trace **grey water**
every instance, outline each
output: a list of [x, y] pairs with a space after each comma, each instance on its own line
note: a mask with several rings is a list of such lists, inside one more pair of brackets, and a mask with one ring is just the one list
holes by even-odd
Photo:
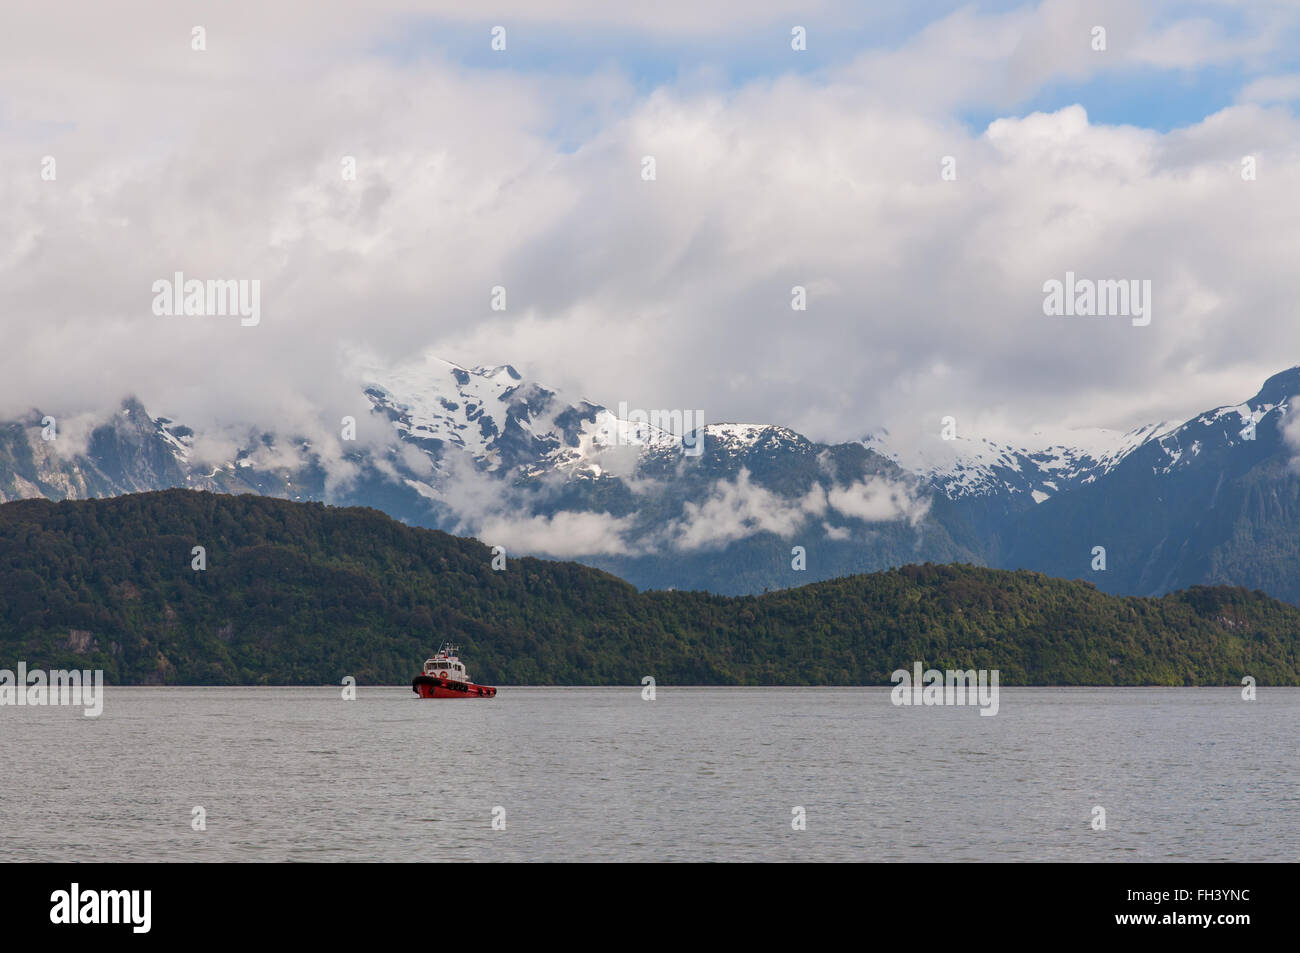
[[[658, 688], [655, 700], [642, 700], [642, 688], [504, 688], [491, 700], [417, 700], [407, 687], [360, 687], [350, 702], [339, 688], [107, 688], [102, 716], [87, 719], [79, 708], [0, 707], [0, 861], [1293, 861], [1300, 858], [1300, 689], [1260, 688], [1257, 700], [1244, 702], [1238, 689], [1002, 689], [997, 716], [981, 716], [977, 707], [894, 707], [887, 688]], [[1097, 806], [1105, 810], [1105, 829], [1093, 829]]]

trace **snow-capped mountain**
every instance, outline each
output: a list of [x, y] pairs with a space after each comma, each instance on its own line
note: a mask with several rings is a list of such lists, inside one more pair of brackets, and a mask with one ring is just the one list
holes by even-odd
[[[1202, 413], [1130, 450], [1106, 476], [1026, 512], [1001, 558], [1004, 564], [1029, 565], [1054, 575], [1084, 575], [1106, 591], [1141, 594], [1154, 593], [1201, 583], [1223, 583], [1258, 588], [1291, 601], [1300, 601], [1300, 479], [1289, 411], [1295, 394], [1300, 394], [1300, 366], [1272, 376], [1256, 396], [1245, 402]], [[1106, 569], [1094, 571], [1092, 549], [1105, 547]]]
[[436, 459], [449, 450], [461, 451], [485, 469], [499, 472], [523, 468], [532, 473], [551, 468], [600, 475], [600, 456], [612, 447], [625, 446], [646, 449], [673, 449], [681, 446], [681, 436], [662, 429], [621, 420], [604, 408], [584, 399], [572, 399], [524, 378], [511, 366], [465, 368], [433, 357], [391, 368], [368, 370], [365, 392], [375, 410], [387, 418], [400, 437], [423, 447]]
[[[352, 434], [339, 433], [335, 420], [322, 421], [314, 436], [249, 425], [235, 450], [213, 457], [218, 442], [165, 418], [151, 418], [134, 399], [97, 420], [85, 441], [66, 434], [49, 444], [42, 439], [39, 411], [4, 428], [9, 452], [0, 444], [0, 499], [41, 496], [58, 499], [175, 487], [374, 506], [411, 523], [490, 539], [516, 553], [577, 557], [615, 571], [643, 585], [705, 587], [735, 593], [920, 560], [976, 559], [978, 555], [954, 544], [943, 527], [926, 518], [929, 491], [890, 462], [858, 445], [827, 447], [780, 425], [702, 422], [693, 415], [632, 411], [624, 419], [601, 405], [525, 380], [511, 365], [467, 368], [432, 358], [367, 370], [357, 379], [371, 412], [352, 423]], [[814, 555], [811, 568], [793, 564], [789, 538]], [[755, 545], [780, 556], [754, 557]]]
[[907, 441], [894, 441], [886, 428], [865, 436], [862, 444], [898, 464], [903, 469], [918, 476], [951, 500], [991, 497], [1022, 503], [1041, 503], [1065, 491], [1093, 484], [1120, 466], [1138, 450], [1152, 444], [1161, 451], [1150, 458], [1155, 471], [1166, 473], [1191, 464], [1210, 443], [1229, 447], [1251, 441], [1263, 420], [1286, 415], [1294, 388], [1300, 394], [1300, 366], [1273, 376], [1255, 398], [1240, 404], [1220, 407], [1184, 421], [1164, 421], [1141, 426], [1126, 432], [1097, 428], [1032, 433], [1025, 445], [1014, 445], [986, 437], [956, 433], [945, 439], [937, 432], [918, 435]]
[[[1156, 423], [1126, 433], [1098, 430], [1045, 434], [1019, 445], [963, 434], [946, 442], [936, 435], [908, 444], [881, 431], [860, 442], [824, 445], [776, 424], [706, 423], [682, 417], [624, 419], [600, 404], [528, 381], [509, 365], [468, 368], [424, 358], [394, 367], [370, 368], [356, 383], [371, 411], [356, 423], [356, 438], [338, 436], [337, 420], [323, 421], [312, 436], [251, 421], [234, 450], [181, 423], [153, 416], [133, 398], [103, 415], [61, 422], [53, 440], [39, 411], [0, 426], [0, 501], [27, 497], [78, 498], [178, 487], [374, 506], [411, 523], [476, 536], [512, 552], [575, 558], [617, 573], [640, 585], [750, 592], [919, 561], [962, 561], [1088, 578], [1107, 591], [1149, 594], [1206, 580], [1252, 586], [1300, 602], [1300, 474], [1292, 464], [1289, 409], [1300, 388], [1300, 366], [1274, 376], [1252, 400], [1196, 415], [1181, 424]], [[1106, 550], [1105, 570], [1093, 569], [1098, 545]]]
[[[1198, 416], [1153, 438], [1153, 442], [1163, 451], [1165, 457], [1158, 457], [1154, 466], [1155, 472], [1168, 474], [1179, 468], [1193, 465], [1202, 452], [1211, 447], [1230, 448], [1255, 443], [1260, 427], [1267, 419], [1276, 429], [1283, 424], [1294, 396], [1300, 393], [1300, 369], [1294, 368], [1270, 379], [1258, 395], [1250, 401], [1237, 405], [1221, 407]], [[1296, 394], [1287, 392], [1296, 387]]]
[[1019, 446], [957, 433], [947, 440], [937, 434], [925, 434], [906, 446], [893, 444], [888, 430], [882, 429], [864, 437], [863, 444], [899, 464], [903, 469], [919, 475], [950, 499], [994, 495], [1019, 496], [1038, 504], [1063, 491], [1092, 482], [1112, 470], [1136, 448], [1178, 427], [1176, 422], [1160, 422], [1123, 432], [1099, 428], [1067, 430], [1052, 435], [1037, 431], [1030, 436], [1031, 446]]
[[368, 370], [365, 392], [375, 410], [389, 419], [394, 430], [405, 440], [424, 446], [435, 459], [450, 450], [462, 451], [485, 469], [496, 472], [518, 471], [524, 477], [555, 470], [574, 476], [601, 477], [621, 449], [629, 449], [639, 464], [654, 467], [687, 456], [704, 454], [744, 455], [754, 451], [778, 452], [811, 446], [811, 442], [787, 428], [773, 425], [720, 423], [665, 429], [652, 422], [622, 419], [600, 404], [566, 395], [525, 379], [511, 365], [465, 368], [440, 359], [428, 358], [394, 368]]

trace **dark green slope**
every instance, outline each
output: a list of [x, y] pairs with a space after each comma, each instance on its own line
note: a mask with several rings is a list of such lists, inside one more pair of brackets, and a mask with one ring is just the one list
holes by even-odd
[[[505, 572], [492, 571], [490, 549], [475, 541], [405, 526], [374, 510], [173, 490], [78, 502], [21, 501], [0, 505], [0, 667], [102, 667], [111, 683], [188, 684], [336, 684], [347, 674], [364, 683], [405, 683], [442, 639], [459, 641], [475, 678], [506, 684], [636, 684], [646, 674], [665, 684], [887, 684], [890, 672], [919, 660], [931, 666], [1000, 669], [1004, 684], [1237, 684], [1247, 673], [1263, 684], [1300, 684], [1300, 610], [1244, 589], [1198, 587], [1158, 599], [1112, 598], [1086, 583], [961, 565], [927, 565], [833, 580], [764, 595], [732, 598], [693, 592], [641, 592], [613, 576], [576, 564], [512, 557]], [[191, 549], [206, 547], [207, 570], [191, 569]]]

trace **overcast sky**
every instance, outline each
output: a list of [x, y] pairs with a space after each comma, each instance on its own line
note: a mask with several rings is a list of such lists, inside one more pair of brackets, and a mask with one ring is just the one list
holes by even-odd
[[[611, 407], [701, 409], [708, 421], [780, 422], [817, 439], [853, 439], [884, 425], [896, 434], [936, 429], [945, 414], [994, 436], [1074, 426], [1128, 427], [1250, 397], [1267, 375], [1300, 362], [1300, 121], [1300, 5], [1293, 2], [947, 4], [784, 3], [777, 0], [659, 0], [651, 5], [555, 0], [467, 3], [360, 0], [65, 3], [5, 0], [0, 26], [0, 412], [85, 413], [136, 393], [152, 411], [199, 425], [245, 421], [331, 427], [360, 403], [346, 370], [358, 357], [392, 363], [424, 350], [464, 365], [511, 363], [527, 376]], [[1083, 278], [1151, 280], [1150, 326], [1119, 317], [1044, 316], [1043, 283], [1070, 271]], [[180, 270], [189, 278], [260, 280], [261, 319], [155, 316], [152, 285]], [[807, 311], [791, 310], [794, 285], [807, 288]], [[806, 27], [807, 50], [792, 50], [792, 27]], [[491, 310], [496, 285], [506, 287], [506, 311]], [[1243, 181], [1242, 157], [1255, 157], [1257, 178]], [[343, 157], [356, 157], [356, 181], [343, 179]], [[491, 49], [495, 25], [505, 27], [506, 50]], [[944, 156], [955, 159], [956, 180], [940, 177]], [[655, 157], [655, 181], [642, 179], [644, 156]]]

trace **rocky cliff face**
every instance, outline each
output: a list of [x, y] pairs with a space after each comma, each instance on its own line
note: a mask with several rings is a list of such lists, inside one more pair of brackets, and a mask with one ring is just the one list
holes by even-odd
[[177, 453], [179, 441], [135, 399], [127, 399], [116, 413], [78, 433], [60, 432], [60, 424], [33, 413], [24, 418], [0, 425], [0, 500], [40, 497], [55, 499], [78, 499], [186, 485], [187, 472]]

